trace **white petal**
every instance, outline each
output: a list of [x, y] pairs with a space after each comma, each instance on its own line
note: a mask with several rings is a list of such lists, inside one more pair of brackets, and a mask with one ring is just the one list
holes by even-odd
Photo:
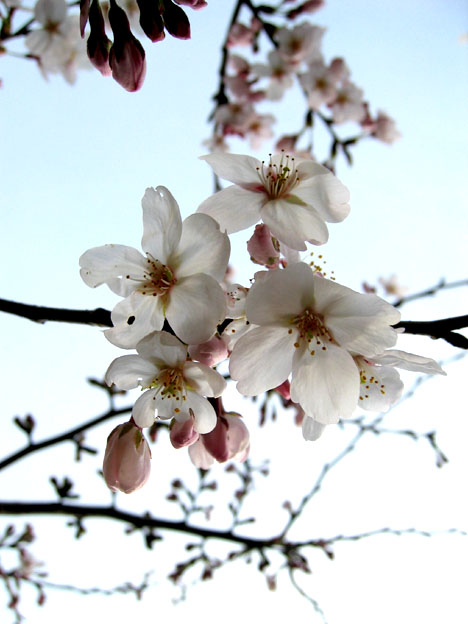
[[316, 275], [314, 279], [315, 291], [315, 310], [324, 317], [325, 324], [339, 344], [346, 349], [355, 353], [370, 356], [377, 354], [394, 345], [397, 339], [397, 332], [390, 326], [400, 321], [400, 313], [392, 306], [376, 295], [358, 293], [337, 283]]
[[291, 197], [291, 200], [279, 199], [274, 201], [270, 201], [261, 209], [261, 216], [265, 224], [270, 228], [271, 232], [277, 239], [293, 249], [301, 251], [306, 250], [305, 240], [317, 244], [322, 244], [328, 241], [328, 229], [323, 219], [314, 208], [293, 202]]
[[142, 239], [142, 249], [164, 264], [166, 264], [169, 257], [179, 242], [182, 228], [181, 218], [178, 204], [168, 189], [159, 185], [156, 189], [148, 188], [142, 200], [143, 216], [143, 225], [144, 231]]
[[[104, 246], [93, 248], [87, 251], [80, 257], [79, 262], [81, 268], [80, 274], [84, 282], [89, 286], [93, 288], [109, 282], [116, 283], [116, 278], [128, 285], [131, 292], [139, 286], [146, 268], [146, 259], [134, 248], [122, 245], [109, 244]], [[116, 291], [115, 284], [112, 290]]]
[[203, 364], [189, 361], [185, 363], [183, 374], [188, 386], [192, 388], [196, 392], [204, 396], [213, 397], [219, 397], [224, 391], [226, 387], [226, 382], [222, 375], [221, 375], [211, 368]]
[[179, 245], [170, 260], [170, 265], [175, 271], [177, 279], [198, 273], [206, 273], [219, 282], [224, 279], [230, 253], [230, 242], [228, 236], [220, 231], [219, 224], [212, 218], [205, 214], [200, 213], [191, 215], [182, 223], [182, 233]]
[[218, 283], [211, 277], [205, 274], [200, 273], [179, 280], [177, 284], [171, 290], [166, 312], [166, 317], [171, 327], [179, 338], [187, 344], [199, 344], [209, 340], [216, 330], [218, 324], [224, 320], [226, 313], [226, 303], [224, 293]]
[[242, 188], [238, 186], [231, 186], [218, 192], [207, 199], [198, 207], [197, 212], [207, 214], [217, 221], [220, 227], [221, 232], [233, 233], [247, 228], [256, 223], [260, 218], [260, 209], [265, 202], [266, 196], [261, 192], [253, 192]]
[[348, 352], [328, 342], [326, 350], [316, 349], [313, 356], [308, 350], [297, 351], [293, 364], [293, 373], [290, 388], [291, 398], [294, 402], [299, 403], [307, 415], [323, 425], [335, 423], [341, 418], [346, 418], [351, 416], [358, 403], [360, 379], [358, 369], [353, 359]]
[[372, 366], [365, 362], [363, 358], [357, 358], [357, 364], [360, 369], [361, 384], [360, 385], [359, 407], [366, 410], [383, 412], [388, 410], [400, 398], [404, 386], [397, 371], [393, 368], [388, 366]]
[[304, 439], [308, 441], [315, 441], [321, 436], [327, 426], [323, 424], [316, 421], [312, 418], [305, 415], [302, 425], [302, 431]]
[[214, 462], [214, 459], [208, 452], [205, 448], [200, 438], [199, 440], [190, 446], [189, 446], [188, 450], [190, 458], [193, 464], [197, 467], [204, 470], [208, 470]]
[[136, 347], [137, 343], [153, 331], [162, 329], [164, 321], [164, 315], [160, 298], [144, 295], [138, 292], [135, 292], [115, 306], [112, 312], [111, 317], [114, 327], [104, 332], [107, 339], [113, 344], [121, 348], [127, 349]]
[[314, 284], [313, 272], [306, 263], [297, 263], [284, 269], [267, 272], [262, 279], [256, 281], [248, 293], [246, 303], [246, 316], [251, 323], [259, 325], [274, 324], [282, 324], [289, 327], [292, 318], [302, 313], [305, 309], [313, 304]]
[[194, 429], [200, 434], [208, 433], [215, 428], [217, 421], [217, 417], [214, 409], [207, 399], [194, 392], [188, 392], [185, 407], [192, 409], [194, 416]]
[[242, 318], [240, 319], [236, 319], [229, 323], [223, 332], [222, 338], [228, 350], [231, 351], [233, 350], [234, 346], [240, 338], [248, 332], [257, 327], [257, 326], [253, 324], [248, 322], [246, 318]]
[[105, 375], [105, 381], [109, 387], [113, 382], [119, 388], [123, 390], [128, 390], [141, 385], [145, 386], [150, 384], [158, 372], [154, 365], [146, 360], [137, 355], [125, 355], [114, 360], [110, 365]]
[[286, 380], [291, 371], [294, 351], [294, 344], [295, 338], [293, 334], [289, 334], [287, 328], [270, 326], [256, 328], [244, 336], [237, 342], [231, 355], [229, 368], [232, 379], [240, 381], [237, 385], [238, 391], [246, 396], [253, 396], [279, 385]]
[[348, 190], [330, 171], [325, 175], [319, 175], [296, 187], [292, 193], [298, 197], [307, 204], [313, 207], [324, 220], [328, 222], [341, 222], [347, 217], [350, 211], [349, 200], [350, 195]]
[[250, 156], [218, 152], [200, 157], [201, 160], [205, 160], [212, 168], [215, 174], [220, 177], [241, 186], [245, 185], [258, 184], [260, 183], [259, 177], [257, 171], [261, 164], [259, 160]]
[[134, 405], [132, 413], [135, 423], [140, 427], [150, 427], [154, 423], [156, 403], [155, 399], [156, 395], [156, 390], [147, 390], [137, 400]]
[[181, 368], [187, 357], [187, 348], [183, 343], [170, 333], [165, 331], [157, 331], [147, 336], [137, 344], [136, 348], [139, 355], [149, 361], [160, 370], [166, 368]]
[[432, 359], [398, 350], [388, 350], [377, 356], [372, 356], [372, 361], [379, 364], [387, 366], [393, 366], [402, 369], [416, 372], [420, 372], [430, 374], [437, 374], [446, 375], [446, 374], [436, 361]]

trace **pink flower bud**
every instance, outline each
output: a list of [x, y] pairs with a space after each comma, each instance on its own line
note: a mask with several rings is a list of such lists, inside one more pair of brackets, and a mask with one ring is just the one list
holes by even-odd
[[279, 242], [273, 238], [269, 229], [266, 225], [260, 224], [255, 227], [254, 233], [249, 241], [248, 240], [247, 247], [252, 261], [258, 264], [263, 265], [270, 269], [274, 269], [278, 267], [280, 259]]
[[103, 466], [104, 478], [108, 487], [114, 491], [119, 490], [128, 494], [142, 487], [148, 480], [150, 473], [150, 466], [151, 452], [147, 442], [140, 429], [133, 422], [129, 421], [116, 427], [108, 437]]
[[291, 397], [290, 392], [290, 384], [289, 380], [285, 380], [284, 382], [274, 389], [285, 399], [289, 401]]
[[163, 20], [160, 14], [158, 3], [154, 2], [154, 0], [136, 0], [140, 11], [140, 16], [139, 21], [142, 28], [145, 33], [152, 42], [162, 41], [165, 37]]
[[233, 459], [242, 462], [246, 460], [248, 456], [250, 448], [249, 432], [240, 415], [232, 412], [233, 413], [224, 413], [223, 416], [218, 416], [217, 425], [210, 433], [200, 435], [199, 441], [194, 445], [189, 447], [189, 454], [192, 461], [197, 467], [206, 469], [213, 463], [213, 459], [221, 463], [228, 461]]
[[89, 12], [90, 34], [87, 41], [87, 53], [90, 61], [104, 76], [108, 76], [112, 74], [109, 62], [109, 50], [111, 43], [106, 34], [104, 20], [98, 0], [93, 0]]
[[188, 350], [189, 354], [192, 359], [208, 366], [212, 367], [225, 360], [228, 356], [228, 350], [223, 340], [215, 335], [211, 339], [204, 343], [196, 345], [191, 345]]
[[193, 413], [184, 421], [173, 419], [171, 424], [170, 435], [170, 441], [174, 448], [179, 449], [194, 444], [199, 439], [199, 435], [194, 428], [194, 419]]
[[191, 36], [190, 25], [189, 21], [184, 11], [170, 0], [163, 0], [163, 16], [164, 24], [168, 32], [173, 36], [180, 39], [190, 39]]
[[109, 18], [112, 30], [114, 34], [114, 42], [110, 50], [109, 57], [109, 63], [112, 71], [112, 75], [115, 80], [128, 91], [132, 92], [138, 90], [142, 86], [146, 71], [145, 53], [143, 47], [131, 32], [129, 22], [125, 13], [115, 2], [115, 0], [110, 0]]

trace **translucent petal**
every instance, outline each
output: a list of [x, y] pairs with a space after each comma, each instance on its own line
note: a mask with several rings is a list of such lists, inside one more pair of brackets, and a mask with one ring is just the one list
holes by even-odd
[[175, 271], [178, 278], [199, 273], [207, 273], [220, 283], [224, 278], [230, 254], [230, 242], [228, 236], [221, 232], [217, 221], [205, 214], [199, 213], [190, 216], [183, 221], [181, 238], [176, 252], [171, 256], [170, 265]]
[[200, 157], [201, 160], [205, 160], [212, 168], [215, 174], [222, 178], [241, 186], [255, 184], [259, 184], [260, 180], [257, 172], [257, 168], [261, 167], [260, 161], [250, 156], [218, 152]]
[[141, 395], [137, 400], [134, 405], [132, 413], [135, 423], [140, 427], [150, 427], [154, 423], [155, 417], [156, 399], [155, 401], [156, 394], [156, 390], [148, 390]]
[[348, 189], [329, 171], [326, 175], [319, 175], [298, 186], [294, 189], [293, 194], [315, 209], [322, 219], [328, 222], [341, 222], [347, 217], [350, 211], [349, 200], [350, 195]]
[[281, 242], [285, 244], [292, 249], [301, 251], [306, 250], [305, 240], [317, 244], [322, 244], [328, 241], [328, 229], [323, 219], [314, 208], [289, 201], [285, 199], [279, 199], [265, 204], [261, 211], [261, 216], [264, 222], [270, 229], [273, 235]]
[[213, 397], [218, 397], [222, 394], [226, 387], [226, 381], [222, 376], [210, 367], [200, 363], [190, 362], [186, 362], [183, 373], [188, 386], [192, 388], [198, 393], [204, 396]]
[[358, 403], [359, 407], [366, 410], [383, 412], [388, 410], [400, 397], [404, 386], [397, 371], [393, 368], [388, 366], [374, 366], [370, 365], [362, 358], [357, 358], [357, 364], [360, 368], [361, 374], [360, 394]]
[[137, 343], [153, 331], [162, 329], [164, 321], [164, 315], [160, 298], [142, 294], [138, 292], [135, 292], [115, 306], [112, 312], [111, 317], [114, 327], [104, 332], [108, 340], [113, 344], [121, 348], [127, 349], [136, 347]]
[[256, 223], [260, 218], [260, 210], [266, 199], [264, 192], [253, 192], [242, 188], [238, 186], [230, 186], [212, 195], [207, 199], [198, 207], [197, 212], [203, 213], [210, 216], [218, 222], [221, 232], [226, 232], [229, 234], [245, 229]]
[[159, 371], [155, 368], [153, 364], [137, 355], [125, 355], [114, 360], [110, 365], [105, 375], [105, 381], [109, 387], [113, 382], [119, 388], [123, 390], [128, 390], [136, 387], [140, 385], [148, 386]]
[[140, 341], [136, 347], [137, 351], [141, 357], [149, 361], [160, 370], [167, 368], [181, 368], [187, 357], [187, 348], [177, 337], [165, 331], [158, 331], [150, 334]]
[[246, 304], [246, 314], [249, 321], [256, 325], [281, 324], [289, 328], [291, 319], [301, 313], [308, 307], [312, 306], [314, 301], [314, 281], [313, 272], [307, 264], [303, 263], [288, 266], [286, 269], [268, 272], [254, 283], [248, 294]]
[[178, 204], [168, 189], [159, 185], [156, 189], [152, 188], [147, 189], [142, 200], [143, 216], [143, 226], [142, 249], [164, 264], [167, 264], [168, 258], [178, 245], [181, 236], [182, 226], [181, 218]]
[[209, 401], [198, 394], [194, 392], [188, 392], [185, 406], [193, 411], [195, 421], [194, 424], [194, 429], [200, 434], [204, 434], [213, 430], [216, 425], [217, 419], [215, 411]]
[[215, 332], [218, 324], [224, 320], [226, 312], [226, 303], [224, 293], [219, 284], [210, 276], [201, 273], [181, 279], [171, 291], [166, 311], [167, 320], [177, 336], [187, 344], [199, 344], [208, 340]]
[[91, 287], [97, 287], [104, 283], [111, 281], [115, 281], [115, 278], [121, 278], [131, 284], [133, 290], [139, 286], [143, 278], [143, 274], [146, 269], [146, 259], [134, 248], [122, 245], [109, 244], [91, 249], [87, 251], [80, 257], [79, 262], [81, 268], [80, 274], [84, 282]]
[[326, 350], [316, 349], [314, 354], [306, 349], [297, 351], [294, 358], [292, 379], [290, 387], [291, 398], [294, 402], [299, 403], [308, 416], [312, 417], [316, 421], [325, 425], [338, 422], [340, 418], [349, 418], [356, 408], [358, 402], [360, 378], [358, 369], [353, 359], [348, 352], [332, 344], [324, 345]]
[[268, 326], [254, 329], [241, 338], [235, 345], [230, 360], [230, 373], [232, 378], [238, 381], [237, 387], [238, 391], [246, 396], [253, 396], [272, 388], [276, 387], [286, 380], [291, 373], [295, 338], [293, 334], [289, 334], [287, 329], [283, 327]]
[[446, 374], [436, 361], [430, 358], [398, 350], [388, 350], [377, 356], [372, 357], [373, 362], [386, 366], [393, 366], [401, 369], [429, 374], [437, 374], [446, 375]]

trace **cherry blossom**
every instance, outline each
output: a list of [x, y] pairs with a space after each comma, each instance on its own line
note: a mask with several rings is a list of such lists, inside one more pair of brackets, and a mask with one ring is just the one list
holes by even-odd
[[305, 242], [323, 245], [328, 239], [328, 229], [325, 222], [341, 222], [349, 213], [349, 193], [345, 186], [326, 168], [310, 160], [296, 159], [283, 154], [271, 156], [268, 164], [249, 156], [234, 154], [215, 153], [203, 157], [217, 175], [234, 183], [210, 197], [199, 206], [198, 211], [212, 216], [220, 225], [221, 230], [229, 234], [249, 227], [261, 219], [269, 228], [273, 236], [294, 250], [306, 250]]
[[195, 214], [182, 221], [177, 203], [167, 187], [148, 188], [142, 200], [143, 214], [143, 230], [142, 245], [146, 258], [134, 248], [121, 245], [106, 245], [88, 250], [80, 257], [81, 275], [87, 285], [93, 287], [106, 283], [111, 290], [125, 299], [112, 310], [113, 329], [106, 330], [105, 334], [109, 341], [122, 348], [132, 348], [145, 336], [153, 331], [162, 329], [165, 317], [178, 337], [188, 344], [199, 344], [211, 338], [217, 326], [225, 317], [226, 305], [223, 291], [219, 283], [223, 279], [229, 258], [230, 244], [227, 235], [220, 232], [218, 224], [208, 215]]
[[314, 273], [309, 265], [299, 262], [283, 269], [264, 273], [263, 277], [255, 282], [248, 294], [246, 304], [247, 319], [257, 326], [235, 344], [230, 360], [230, 372], [233, 379], [238, 381], [237, 390], [247, 396], [253, 396], [280, 385], [292, 374], [290, 390], [292, 402], [299, 403], [309, 417], [322, 424], [336, 423], [339, 419], [351, 416], [358, 402], [360, 387], [359, 369], [352, 356], [359, 355], [369, 358], [396, 344], [397, 333], [391, 326], [399, 321], [400, 313], [378, 296], [361, 294]]
[[194, 428], [197, 433], [208, 433], [216, 426], [216, 414], [214, 408], [205, 397], [219, 397], [227, 386], [224, 378], [210, 367], [187, 359], [187, 347], [172, 334], [163, 331], [154, 332], [139, 342], [136, 348], [138, 355], [126, 355], [113, 360], [106, 373], [105, 380], [109, 387], [113, 382], [119, 389], [128, 390], [140, 386], [144, 392], [136, 401], [132, 413], [135, 423], [140, 427], [151, 427], [156, 417], [160, 419], [169, 419], [173, 418], [182, 423], [194, 417]]

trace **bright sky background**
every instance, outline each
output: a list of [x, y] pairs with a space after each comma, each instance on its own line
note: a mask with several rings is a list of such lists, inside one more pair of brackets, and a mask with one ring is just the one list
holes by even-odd
[[[32, 63], [3, 57], [0, 64], [2, 114], [0, 120], [2, 191], [2, 227], [0, 231], [0, 297], [30, 303], [73, 308], [113, 307], [117, 299], [106, 289], [90, 290], [78, 275], [78, 258], [86, 249], [110, 242], [141, 246], [141, 198], [147, 186], [167, 185], [187, 217], [212, 192], [210, 168], [198, 159], [210, 130], [206, 122], [217, 83], [218, 53], [233, 2], [211, 0], [207, 9], [190, 13], [193, 37], [189, 43], [168, 38], [148, 49], [148, 74], [142, 91], [132, 95], [96, 72], [82, 72], [72, 89], [57, 76], [46, 83]], [[458, 40], [468, 29], [468, 7], [464, 0], [351, 0], [328, 0], [326, 8], [313, 16], [313, 22], [329, 28], [324, 38], [324, 57], [345, 56], [356, 84], [363, 88], [374, 112], [380, 108], [395, 118], [404, 138], [391, 147], [370, 140], [356, 148], [354, 168], [339, 160], [338, 176], [350, 188], [352, 211], [346, 222], [333, 227], [324, 254], [338, 281], [358, 290], [362, 283], [395, 273], [411, 293], [433, 285], [443, 276], [449, 281], [467, 278], [467, 148], [468, 47]], [[383, 528], [468, 529], [466, 494], [468, 417], [464, 390], [468, 365], [463, 361], [447, 366], [448, 377], [428, 381], [421, 394], [387, 419], [387, 426], [439, 431], [440, 445], [451, 461], [442, 471], [435, 467], [433, 454], [424, 444], [396, 438], [365, 440], [359, 453], [331, 475], [324, 491], [291, 537], [324, 536]], [[183, 553], [184, 540], [171, 538], [165, 547], [145, 552], [140, 534], [123, 539], [123, 526], [105, 521], [87, 521], [88, 533], [80, 542], [73, 541], [63, 518], [34, 522], [41, 536], [32, 552], [46, 562], [51, 581], [109, 588], [129, 580], [138, 584], [144, 571], [154, 569], [157, 585], [140, 604], [131, 597], [94, 598], [49, 591], [47, 605], [41, 610], [26, 602], [24, 612], [33, 623], [94, 621], [101, 608], [114, 624], [137, 620], [182, 622], [194, 617], [210, 624], [262, 617], [279, 621], [296, 615], [314, 624], [321, 620], [282, 576], [276, 593], [269, 592], [254, 566], [228, 565], [212, 581], [191, 588], [186, 602], [173, 608], [171, 600], [177, 593], [163, 579]], [[388, 537], [337, 546], [335, 562], [317, 552], [311, 559], [313, 574], [304, 579], [303, 587], [319, 600], [330, 624], [411, 622], [466, 624], [467, 538], [440, 536], [430, 538]], [[101, 377], [112, 359], [122, 354], [93, 328], [52, 324], [38, 326], [23, 319], [1, 315], [3, 428], [0, 444], [1, 457], [23, 444], [25, 438], [11, 426], [11, 417], [32, 412], [38, 421], [37, 439], [67, 429], [106, 410], [105, 396], [85, 383], [88, 376]], [[340, 431], [332, 431], [315, 444], [305, 443], [288, 415], [257, 433], [255, 411], [250, 412], [254, 463], [273, 456], [272, 476], [259, 485], [260, 523], [274, 534], [286, 519], [280, 503], [287, 498], [297, 502], [342, 442]], [[74, 475], [71, 449], [66, 445], [20, 463], [0, 474], [1, 498], [54, 500], [47, 476]], [[155, 515], [175, 517], [177, 511], [164, 500], [171, 479], [192, 474], [185, 451], [174, 452], [163, 435], [153, 450], [153, 478], [142, 491], [118, 501], [132, 512], [151, 508]], [[403, 309], [403, 319], [426, 320], [466, 313], [466, 289], [448, 292]], [[93, 485], [100, 459], [86, 461], [75, 482], [85, 504], [109, 501], [104, 485]], [[428, 339], [407, 337], [400, 347], [438, 359], [450, 357], [456, 350]], [[271, 108], [284, 132], [299, 128], [297, 100], [290, 98]], [[245, 253], [246, 231], [233, 238], [238, 279], [246, 284], [253, 271]], [[103, 450], [108, 431], [119, 421], [95, 430], [88, 441]], [[226, 407], [241, 409], [234, 395], [228, 396]], [[213, 521], [220, 527], [228, 520], [221, 512]], [[18, 527], [32, 518], [15, 518]], [[265, 157], [272, 145], [255, 155]]]

